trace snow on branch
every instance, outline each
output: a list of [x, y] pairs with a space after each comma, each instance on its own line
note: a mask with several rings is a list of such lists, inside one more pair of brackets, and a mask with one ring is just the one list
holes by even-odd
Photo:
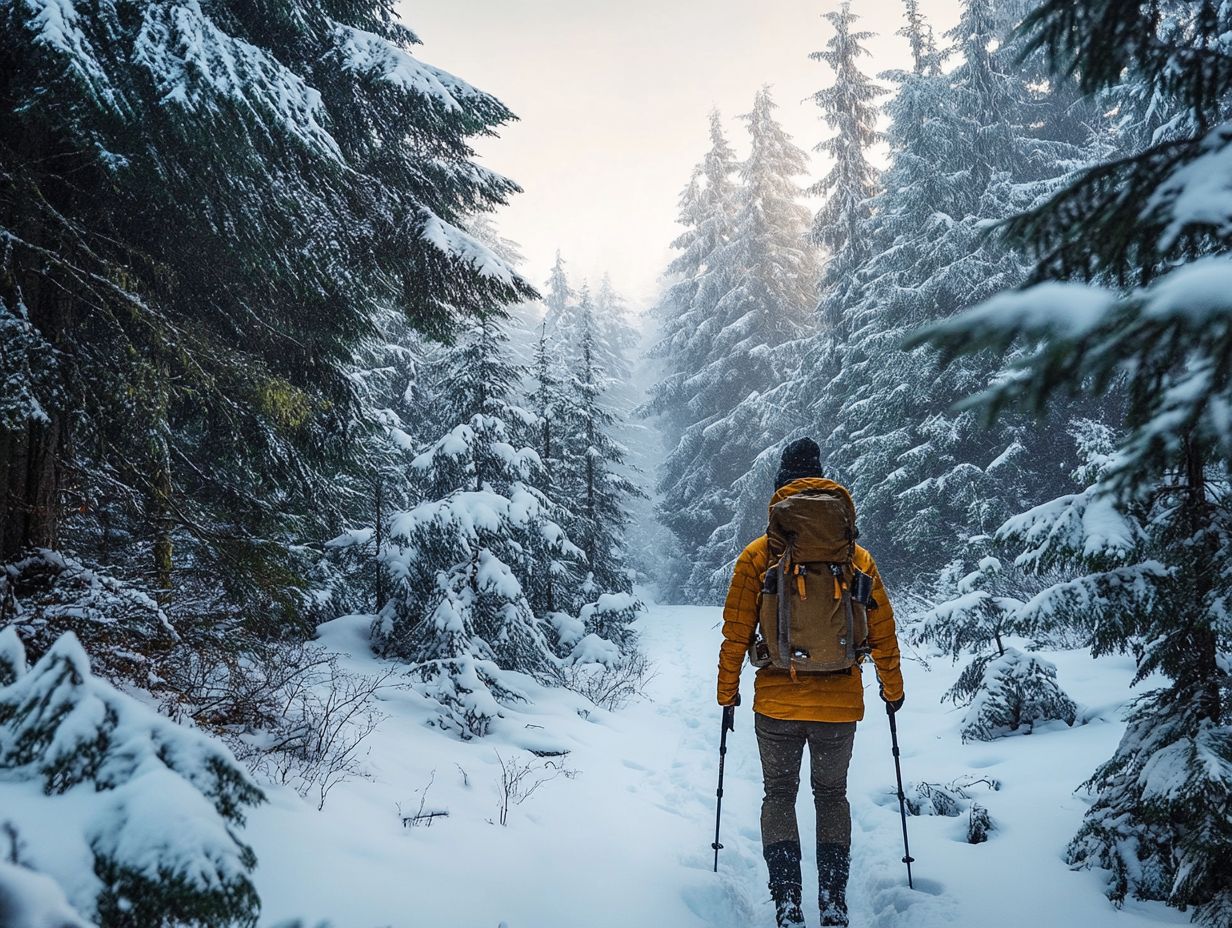
[[479, 239], [440, 218], [425, 208], [421, 213], [423, 221], [420, 237], [448, 258], [466, 263], [482, 276], [491, 280], [495, 280], [509, 287], [520, 287], [521, 279], [514, 270]]
[[1141, 529], [1117, 507], [1114, 497], [1097, 484], [1078, 493], [1066, 495], [1035, 507], [1006, 521], [996, 532], [997, 542], [1022, 544], [1028, 549], [1016, 558], [1016, 565], [1023, 567], [1037, 567], [1079, 554], [1086, 559], [1118, 560], [1131, 552], [1145, 539]]
[[145, 5], [142, 27], [136, 41], [134, 60], [149, 72], [164, 101], [192, 113], [215, 113], [221, 100], [250, 113], [262, 124], [272, 121], [278, 130], [288, 133], [309, 148], [341, 161], [339, 146], [324, 126], [326, 115], [320, 93], [262, 49], [224, 33], [203, 11], [198, 0], [181, 0], [175, 3]]
[[1232, 165], [1232, 123], [1224, 123], [1217, 126], [1202, 139], [1198, 156], [1177, 168], [1159, 187], [1148, 201], [1144, 213], [1159, 216], [1167, 223], [1160, 236], [1159, 248], [1170, 249], [1182, 234], [1196, 227], [1211, 227], [1221, 236], [1227, 236], [1232, 229], [1232, 186], [1228, 180]]
[[71, 905], [60, 886], [50, 878], [19, 865], [0, 860], [0, 923], [8, 928], [93, 928]]
[[1066, 282], [1048, 282], [1021, 290], [1003, 292], [965, 312], [928, 328], [926, 334], [941, 340], [960, 335], [983, 342], [1005, 345], [1018, 336], [1037, 337], [1049, 336], [1073, 339], [1081, 338], [1097, 329], [1117, 302], [1114, 294], [1091, 286]]
[[375, 34], [349, 26], [336, 24], [335, 39], [343, 56], [343, 66], [348, 70], [372, 75], [404, 90], [433, 99], [450, 111], [462, 111], [470, 104], [492, 102], [490, 97], [454, 75], [419, 60], [403, 48]]
[[[33, 34], [33, 42], [63, 59], [68, 70], [89, 87], [97, 99], [115, 104], [115, 94], [95, 46], [83, 25], [83, 16], [74, 0], [24, 0], [24, 12], [28, 19], [25, 27]], [[114, 3], [98, 4], [110, 8], [105, 13], [114, 17]], [[103, 10], [92, 11], [86, 16], [104, 18]]]

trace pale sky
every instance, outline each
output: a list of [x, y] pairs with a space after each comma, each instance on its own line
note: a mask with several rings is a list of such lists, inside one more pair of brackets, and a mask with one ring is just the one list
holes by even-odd
[[[574, 283], [608, 273], [637, 310], [653, 297], [679, 227], [675, 225], [678, 195], [708, 146], [708, 112], [715, 106], [722, 112], [731, 142], [742, 157], [746, 147], [741, 113], [747, 112], [760, 85], [771, 84], [780, 119], [799, 146], [808, 151], [828, 133], [814, 104], [804, 99], [832, 80], [828, 67], [807, 57], [827, 42], [831, 25], [820, 17], [840, 0], [404, 0], [400, 6], [404, 21], [424, 40], [416, 55], [497, 96], [520, 117], [495, 139], [479, 141], [484, 164], [516, 180], [525, 189], [497, 219], [502, 233], [522, 245], [528, 277], [540, 287], [559, 247]], [[906, 41], [894, 34], [902, 25], [901, 0], [854, 0], [861, 27], [881, 34], [869, 43], [866, 73], [910, 66]], [[959, 0], [922, 0], [921, 5], [938, 35], [957, 21]], [[825, 165], [815, 155], [809, 183], [824, 173]]]

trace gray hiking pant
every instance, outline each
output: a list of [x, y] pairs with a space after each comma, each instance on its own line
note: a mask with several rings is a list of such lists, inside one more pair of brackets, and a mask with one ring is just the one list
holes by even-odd
[[849, 845], [851, 836], [850, 808], [846, 794], [848, 768], [852, 754], [856, 724], [781, 720], [758, 714], [754, 718], [762, 764], [765, 790], [761, 816], [763, 846], [768, 847], [786, 841], [799, 842], [796, 805], [804, 745], [808, 744], [811, 766], [811, 783], [816, 811], [817, 844]]

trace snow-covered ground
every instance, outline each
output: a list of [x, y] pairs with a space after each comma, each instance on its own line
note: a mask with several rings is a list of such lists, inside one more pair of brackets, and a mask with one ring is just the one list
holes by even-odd
[[[388, 716], [369, 743], [371, 779], [337, 786], [321, 813], [291, 792], [271, 792], [271, 802], [252, 814], [246, 833], [261, 860], [256, 876], [267, 925], [295, 917], [345, 928], [613, 928], [768, 927], [774, 925], [758, 840], [760, 773], [749, 707], [741, 707], [729, 747], [719, 874], [711, 872], [719, 713], [713, 702], [719, 611], [711, 608], [655, 607], [639, 622], [643, 643], [656, 668], [645, 699], [617, 713], [586, 711], [584, 701], [568, 692], [535, 690], [535, 706], [510, 718], [490, 738], [464, 743], [424, 726], [431, 710], [411, 690], [387, 690], [382, 707]], [[945, 784], [964, 774], [999, 779], [1002, 789], [975, 796], [991, 813], [996, 830], [984, 845], [966, 844], [966, 816], [910, 818], [916, 889], [907, 890], [888, 730], [869, 674], [870, 713], [860, 728], [849, 781], [854, 818], [851, 922], [857, 926], [1127, 928], [1188, 922], [1184, 913], [1132, 902], [1119, 913], [1102, 896], [1100, 874], [1070, 871], [1060, 857], [1086, 806], [1076, 787], [1112, 752], [1123, 727], [1119, 720], [1132, 670], [1128, 660], [1093, 659], [1079, 651], [1053, 654], [1062, 684], [1082, 707], [1084, 725], [1058, 726], [989, 744], [962, 744], [957, 733], [958, 713], [937, 699], [958, 672], [945, 660], [905, 663], [908, 701], [899, 719], [905, 779]], [[499, 823], [500, 758], [544, 765], [532, 778], [554, 775]], [[322, 640], [360, 671], [377, 667], [365, 646], [366, 619], [346, 617], [322, 627]], [[400, 817], [418, 812], [448, 811], [425, 826], [405, 827]], [[803, 835], [812, 833], [812, 811], [806, 787], [799, 802]], [[806, 898], [816, 895], [810, 848], [805, 861]], [[570, 752], [563, 757], [537, 757], [526, 750]]]

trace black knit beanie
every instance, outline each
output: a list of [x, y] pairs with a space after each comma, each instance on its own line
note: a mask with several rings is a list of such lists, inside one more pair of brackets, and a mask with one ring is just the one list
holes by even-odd
[[801, 438], [794, 441], [784, 449], [775, 482], [776, 490], [795, 480], [808, 477], [823, 477], [820, 456], [820, 447], [810, 438]]

